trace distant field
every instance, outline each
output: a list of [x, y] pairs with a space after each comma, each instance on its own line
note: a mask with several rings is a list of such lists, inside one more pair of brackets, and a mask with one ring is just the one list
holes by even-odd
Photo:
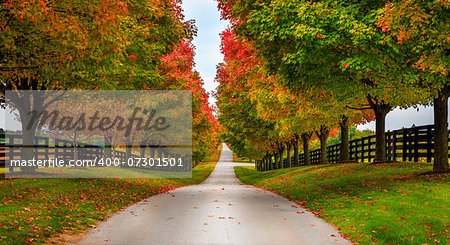
[[416, 163], [401, 163], [373, 165], [353, 163], [355, 164], [333, 164], [314, 166], [307, 166], [263, 172], [259, 172], [250, 167], [235, 167], [236, 173], [239, 179], [245, 183], [271, 190], [298, 202], [341, 230], [345, 237], [349, 238], [352, 242], [362, 244], [447, 244], [450, 240], [449, 232], [450, 222], [450, 174], [438, 175], [418, 175], [432, 169], [432, 164]]

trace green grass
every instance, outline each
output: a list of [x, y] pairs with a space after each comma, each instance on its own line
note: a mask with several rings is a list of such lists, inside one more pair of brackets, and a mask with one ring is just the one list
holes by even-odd
[[52, 238], [57, 237], [61, 234], [78, 234], [104, 220], [121, 209], [136, 202], [157, 194], [169, 191], [182, 186], [201, 183], [212, 173], [221, 152], [217, 151], [213, 156], [209, 157], [208, 162], [203, 162], [193, 169], [191, 178], [165, 179], [55, 179], [5, 179], [4, 173], [0, 175], [0, 244], [46, 243]]
[[250, 163], [254, 163], [254, 160], [249, 159], [245, 158], [242, 158], [235, 155], [233, 155], [233, 162], [237, 162]]
[[235, 167], [236, 174], [241, 181], [270, 190], [294, 200], [335, 226], [341, 229], [343, 236], [349, 238], [352, 242], [362, 244], [433, 244], [438, 243], [445, 244], [450, 241], [449, 231], [450, 199], [450, 174], [438, 175], [418, 175], [432, 169], [431, 164], [417, 163], [403, 163], [372, 165], [354, 163], [312, 166], [308, 166], [264, 172], [259, 172], [249, 167]]

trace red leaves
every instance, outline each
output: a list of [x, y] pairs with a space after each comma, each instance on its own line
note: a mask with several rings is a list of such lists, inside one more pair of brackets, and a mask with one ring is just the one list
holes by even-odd
[[319, 35], [318, 33], [317, 38], [323, 39], [323, 37], [320, 33]]
[[137, 60], [137, 56], [134, 54], [130, 54], [129, 57], [130, 60]]

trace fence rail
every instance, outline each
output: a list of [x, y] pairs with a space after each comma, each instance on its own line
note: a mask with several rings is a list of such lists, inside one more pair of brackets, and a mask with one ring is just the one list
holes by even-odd
[[[91, 160], [97, 158], [99, 159], [104, 157], [105, 148], [99, 146], [87, 144], [78, 144], [75, 145], [73, 141], [58, 139], [54, 139], [54, 146], [49, 145], [50, 140], [49, 137], [35, 136], [34, 139], [34, 146], [28, 146], [33, 148], [34, 156], [36, 160], [42, 159], [57, 158], [66, 161], [75, 159], [75, 152], [76, 154], [76, 159]], [[0, 143], [0, 167], [5, 167], [6, 161], [19, 157], [21, 153], [20, 149], [24, 147], [22, 143], [22, 135], [7, 134], [5, 135], [0, 135], [1, 140]], [[142, 157], [134, 154], [128, 155], [123, 151], [111, 150], [111, 157], [119, 160], [120, 164], [120, 167], [125, 167], [130, 168], [127, 164], [129, 158], [140, 158]], [[186, 158], [178, 155], [174, 155], [171, 157], [179, 158], [183, 158], [183, 162], [188, 162], [184, 165], [187, 170], [192, 163]], [[167, 154], [161, 147], [161, 151], [157, 153], [159, 158], [163, 154]], [[184, 168], [177, 167], [169, 170], [184, 171]], [[153, 158], [156, 150], [153, 148], [151, 151], [151, 157]], [[152, 169], [157, 170], [160, 168], [155, 165]], [[140, 166], [139, 168], [145, 168], [147, 167]]]
[[[426, 125], [417, 127], [405, 128], [386, 132], [386, 152], [387, 160], [392, 161], [410, 161], [417, 162], [422, 161], [431, 162], [434, 155], [434, 125]], [[375, 147], [376, 143], [374, 134], [370, 136], [349, 141], [349, 157], [351, 161], [370, 162], [375, 159]], [[340, 155], [340, 144], [334, 144], [336, 145], [327, 146], [327, 159], [329, 163], [335, 163], [339, 161]], [[321, 152], [320, 148], [310, 152], [310, 160], [311, 164], [318, 164], [320, 160]], [[304, 154], [299, 154], [299, 165], [304, 165]], [[285, 168], [289, 166], [287, 159], [283, 159], [283, 164]], [[291, 164], [294, 165], [294, 158], [292, 155], [291, 160]], [[272, 163], [274, 168], [279, 166], [274, 165], [277, 163]]]

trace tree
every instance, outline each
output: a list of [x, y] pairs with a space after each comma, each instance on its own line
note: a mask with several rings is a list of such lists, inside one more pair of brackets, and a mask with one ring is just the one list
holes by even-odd
[[[0, 10], [0, 100], [4, 103], [6, 90], [12, 90], [12, 106], [22, 95], [21, 90], [47, 90], [80, 88], [85, 89], [139, 89], [152, 88], [160, 84], [160, 75], [155, 71], [162, 55], [170, 51], [172, 45], [185, 36], [190, 36], [194, 31], [188, 22], [183, 22], [178, 2], [173, 2], [168, 0], [148, 2], [130, 0], [128, 1], [16, 1], [1, 2]], [[28, 107], [20, 110], [22, 121], [26, 122], [26, 113], [34, 109], [40, 110], [45, 109], [44, 97], [36, 97], [22, 103]], [[35, 127], [23, 134], [23, 141], [26, 146], [32, 144]]]
[[[218, 108], [220, 109], [219, 120], [220, 124], [226, 129], [223, 135], [225, 141], [229, 143], [230, 147], [237, 155], [255, 159], [262, 158], [266, 159], [265, 163], [271, 166], [271, 153], [267, 153], [275, 150], [274, 144], [276, 135], [274, 132], [274, 124], [266, 121], [258, 117], [255, 103], [251, 101], [251, 88], [248, 81], [253, 79], [254, 74], [253, 69], [256, 64], [251, 53], [246, 50], [242, 43], [238, 42], [231, 30], [226, 30], [221, 34], [222, 40], [221, 50], [224, 55], [224, 62], [217, 67], [217, 73], [216, 80], [220, 83], [216, 95]], [[272, 167], [265, 167], [270, 169]]]
[[219, 133], [219, 125], [217, 120], [213, 114], [213, 110], [210, 106], [208, 100], [208, 95], [202, 86], [203, 83], [198, 72], [194, 70], [194, 48], [190, 40], [182, 39], [174, 48], [172, 52], [162, 58], [162, 65], [158, 68], [158, 72], [165, 77], [161, 88], [167, 89], [184, 90], [191, 90], [193, 98], [192, 103], [192, 115], [193, 159], [195, 163], [200, 162], [207, 155], [212, 153], [217, 147], [219, 143], [218, 139]]
[[[254, 45], [260, 55], [265, 58], [267, 69], [273, 74], [281, 75], [284, 79], [279, 80], [288, 89], [295, 92], [305, 88], [311, 88], [318, 92], [327, 91], [345, 100], [335, 100], [338, 109], [348, 105], [353, 108], [360, 109], [371, 109], [375, 115], [377, 132], [376, 159], [381, 162], [386, 160], [384, 125], [386, 115], [393, 107], [400, 106], [406, 107], [428, 99], [425, 95], [416, 87], [407, 82], [413, 77], [411, 73], [404, 73], [403, 65], [396, 56], [396, 50], [378, 24], [377, 13], [384, 5], [384, 1], [360, 1], [356, 4], [352, 1], [321, 1], [317, 2], [301, 1], [271, 1], [255, 2], [233, 1], [222, 1], [224, 16], [235, 20], [235, 26], [238, 34], [254, 41]], [[367, 102], [362, 102], [363, 97]]]
[[398, 49], [398, 54], [404, 61], [406, 65], [403, 70], [411, 70], [418, 77], [410, 82], [416, 86], [419, 86], [423, 92], [431, 93], [430, 98], [433, 98], [434, 109], [435, 131], [435, 140], [434, 161], [433, 170], [437, 172], [446, 172], [450, 171], [448, 160], [448, 124], [447, 120], [448, 112], [449, 80], [449, 64], [450, 47], [449, 30], [450, 4], [445, 1], [412, 1], [399, 0], [387, 2], [381, 10], [378, 21], [378, 25], [395, 44]]

